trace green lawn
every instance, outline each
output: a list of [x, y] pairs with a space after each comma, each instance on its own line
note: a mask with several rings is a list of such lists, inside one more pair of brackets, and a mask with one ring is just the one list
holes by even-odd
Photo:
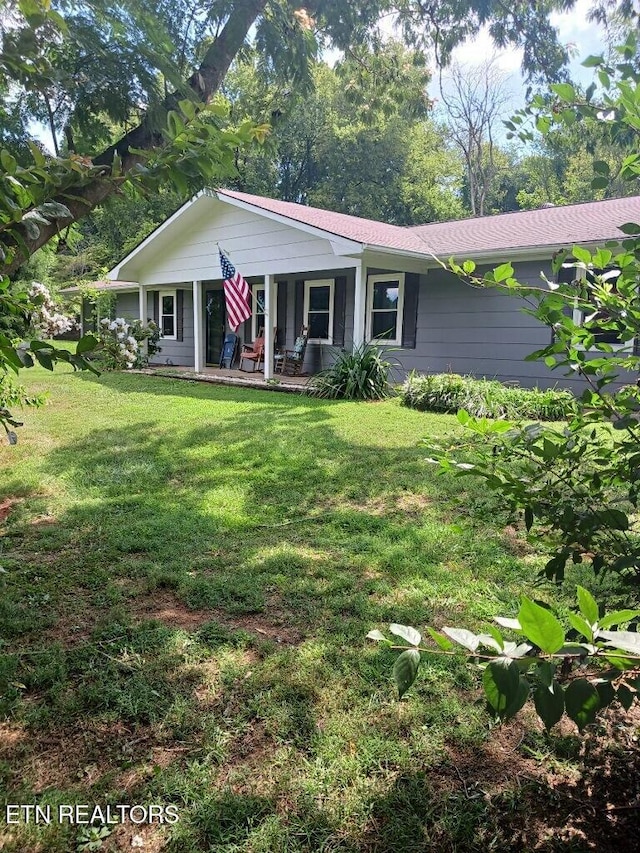
[[[8, 803], [175, 804], [181, 817], [174, 826], [120, 824], [103, 843], [103, 850], [130, 850], [133, 836], [141, 835], [145, 850], [292, 853], [304, 851], [469, 851], [533, 849], [541, 833], [525, 819], [542, 796], [556, 804], [559, 828], [576, 807], [553, 799], [539, 770], [552, 760], [570, 780], [580, 742], [570, 734], [550, 740], [517, 724], [491, 734], [474, 673], [458, 657], [425, 658], [417, 684], [399, 704], [390, 677], [393, 656], [365, 643], [366, 631], [392, 622], [478, 626], [496, 613], [514, 614], [518, 595], [530, 590], [540, 564], [479, 485], [439, 475], [426, 461], [421, 439], [458, 430], [455, 419], [402, 409], [395, 400], [377, 404], [332, 403], [279, 393], [251, 391], [134, 375], [90, 376], [32, 371], [30, 389], [51, 389], [47, 407], [26, 413], [18, 447], [1, 449], [0, 494], [15, 499], [3, 528], [1, 549], [0, 650], [0, 782]], [[1, 826], [0, 849], [8, 851], [75, 851], [84, 838], [75, 826]]]

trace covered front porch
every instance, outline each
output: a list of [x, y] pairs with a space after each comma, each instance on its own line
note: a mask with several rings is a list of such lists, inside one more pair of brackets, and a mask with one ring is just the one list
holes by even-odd
[[[281, 351], [292, 349], [303, 328], [308, 329], [308, 342], [301, 374], [312, 375], [331, 365], [340, 350], [350, 351], [368, 341], [409, 350], [416, 348], [418, 293], [426, 268], [425, 253], [403, 248], [375, 248], [362, 240], [359, 233], [345, 235], [331, 228], [343, 222], [311, 224], [288, 215], [305, 216], [310, 209], [297, 205], [287, 206], [284, 212], [268, 209], [271, 202], [222, 192], [202, 195], [183, 207], [109, 273], [110, 279], [128, 282], [130, 290], [118, 293], [117, 315], [156, 321], [162, 333], [160, 353], [153, 359], [154, 366], [191, 368], [197, 375], [219, 365], [223, 341], [229, 332], [217, 246], [221, 247], [251, 288], [252, 316], [236, 330], [240, 347], [252, 344], [258, 336], [264, 338], [264, 359], [259, 363], [263, 381], [285, 381], [277, 369]], [[393, 229], [393, 241], [408, 239], [402, 229]]]

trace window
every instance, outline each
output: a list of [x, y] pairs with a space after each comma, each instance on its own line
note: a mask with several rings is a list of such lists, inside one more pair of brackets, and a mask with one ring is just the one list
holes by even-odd
[[368, 278], [367, 307], [367, 339], [374, 342], [402, 345], [402, 325], [405, 277], [404, 273], [370, 275]]
[[309, 342], [332, 344], [333, 336], [334, 289], [335, 285], [334, 280], [323, 280], [321, 281], [305, 281], [304, 304], [304, 324], [309, 328]]
[[[591, 331], [594, 335], [595, 343], [604, 343], [609, 344], [618, 349], [626, 345], [620, 341], [619, 333], [615, 329], [605, 328], [599, 329], [597, 325], [598, 319], [605, 321], [608, 319], [606, 312], [595, 310], [591, 313], [587, 313], [577, 305], [577, 299], [573, 312], [573, 320], [576, 325], [583, 325], [585, 321], [589, 322]], [[620, 273], [618, 269], [613, 268], [604, 270], [588, 270], [570, 262], [563, 265], [558, 274], [557, 279], [558, 283], [575, 283], [577, 287], [585, 278], [588, 282], [593, 282], [596, 276], [602, 276], [603, 280], [612, 284], [615, 293], [615, 281]]]
[[163, 338], [168, 339], [177, 339], [176, 296], [176, 290], [170, 291], [159, 291], [159, 312], [160, 330]]

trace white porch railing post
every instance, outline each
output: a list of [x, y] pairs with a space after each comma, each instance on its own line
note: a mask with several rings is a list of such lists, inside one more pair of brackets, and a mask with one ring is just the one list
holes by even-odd
[[264, 331], [265, 339], [264, 364], [264, 379], [268, 380], [273, 378], [274, 333], [274, 323], [276, 316], [276, 310], [275, 277], [271, 274], [267, 274], [264, 279], [265, 301], [265, 327]]
[[353, 341], [354, 349], [364, 343], [365, 316], [366, 310], [366, 280], [363, 260], [359, 260], [355, 268], [355, 282], [354, 305], [353, 330]]
[[193, 280], [193, 307], [194, 329], [194, 368], [195, 372], [203, 372], [204, 364], [203, 339], [204, 341], [203, 328], [202, 281], [198, 280]]

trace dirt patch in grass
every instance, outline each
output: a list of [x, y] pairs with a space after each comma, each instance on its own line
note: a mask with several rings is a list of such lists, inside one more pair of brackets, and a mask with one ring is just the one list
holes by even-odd
[[169, 627], [190, 631], [198, 630], [202, 625], [212, 620], [231, 630], [241, 630], [282, 644], [297, 645], [302, 639], [302, 633], [289, 627], [286, 623], [288, 616], [273, 602], [268, 607], [268, 614], [243, 614], [230, 616], [223, 608], [213, 608], [204, 610], [193, 610], [187, 607], [175, 594], [168, 590], [157, 590], [140, 594], [128, 607], [135, 621], [146, 619], [156, 619]]
[[11, 508], [16, 504], [20, 503], [23, 499], [14, 497], [7, 497], [0, 500], [0, 525], [4, 524], [8, 518]]
[[148, 767], [150, 773], [156, 765], [163, 768], [181, 757], [185, 749], [180, 746], [172, 746], [167, 740], [168, 735], [159, 728], [151, 726], [128, 726], [121, 721], [107, 722], [95, 720], [85, 720], [70, 726], [27, 731], [18, 724], [4, 724], [0, 729], [0, 758], [14, 768], [17, 786], [28, 783], [36, 794], [49, 789], [90, 788], [100, 782], [106, 774], [115, 775], [123, 788], [130, 789], [145, 776], [143, 768]]
[[102, 610], [92, 607], [89, 602], [89, 593], [83, 590], [76, 590], [70, 595], [65, 597], [63, 612], [58, 617], [58, 622], [44, 633], [47, 642], [60, 643], [63, 647], [68, 648], [87, 641], [99, 621], [105, 614]]
[[182, 603], [176, 595], [168, 590], [159, 589], [151, 591], [142, 592], [129, 602], [126, 606], [134, 621], [155, 620], [160, 622], [171, 628], [184, 630], [190, 632], [198, 630], [201, 626], [213, 618], [211, 610], [192, 610]]
[[[448, 759], [429, 775], [436, 788], [471, 803], [479, 801], [484, 803], [497, 834], [504, 839], [498, 849], [506, 851], [534, 850], [551, 852], [561, 849], [592, 850], [602, 853], [615, 853], [633, 848], [640, 831], [640, 750], [637, 739], [640, 723], [640, 708], [622, 716], [616, 711], [603, 716], [598, 731], [580, 735], [572, 723], [565, 720], [548, 740], [535, 720], [522, 717], [492, 732], [485, 744], [476, 749], [466, 751], [450, 746]], [[532, 729], [539, 732], [534, 750], [527, 745]]]
[[528, 542], [524, 539], [522, 534], [517, 528], [512, 525], [508, 525], [502, 529], [504, 542], [509, 552], [516, 556], [522, 557], [532, 553], [533, 549]]

